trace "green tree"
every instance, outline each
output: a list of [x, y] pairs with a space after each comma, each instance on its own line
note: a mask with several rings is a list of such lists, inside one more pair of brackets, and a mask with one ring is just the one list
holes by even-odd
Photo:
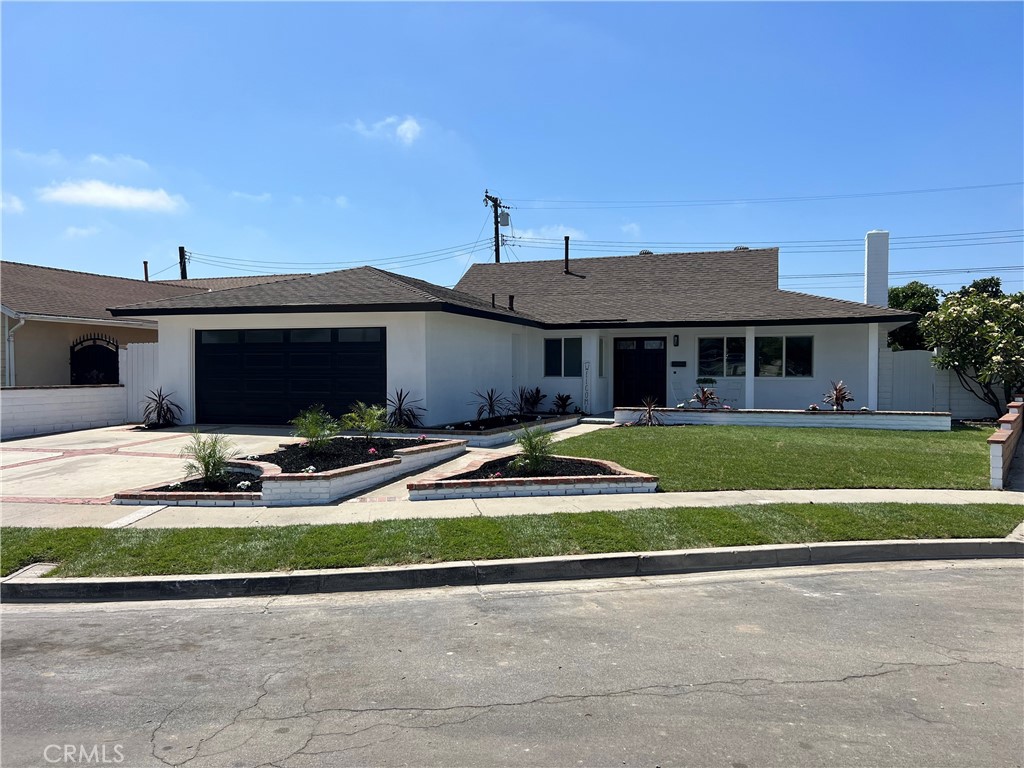
[[964, 388], [991, 406], [997, 416], [1002, 415], [1011, 395], [1024, 389], [1024, 293], [994, 296], [969, 286], [961, 291], [948, 294], [938, 310], [930, 313], [919, 322], [926, 344], [939, 349], [934, 361], [936, 367], [953, 371]]
[[[939, 289], [917, 281], [913, 281], [903, 286], [890, 287], [888, 293], [888, 307], [919, 313], [922, 317], [928, 313], [939, 309]], [[928, 349], [919, 328], [918, 320], [891, 331], [888, 335], [888, 346], [894, 350], [919, 350]]]

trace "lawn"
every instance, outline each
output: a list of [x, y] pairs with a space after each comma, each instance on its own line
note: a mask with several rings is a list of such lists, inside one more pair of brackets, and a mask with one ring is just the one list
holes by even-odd
[[701, 491], [759, 489], [868, 488], [919, 488], [988, 489], [988, 449], [986, 442], [992, 428], [962, 426], [947, 433], [825, 428], [790, 428], [727, 426], [675, 426], [603, 429], [559, 442], [555, 448], [557, 454], [611, 460], [627, 468], [659, 476], [661, 491]]
[[57, 528], [0, 528], [0, 572], [5, 575], [34, 562], [59, 562], [55, 575], [67, 577], [221, 573], [345, 567], [627, 551], [652, 551], [699, 547], [874, 539], [1005, 537], [1024, 517], [1024, 510], [1013, 504], [967, 505], [881, 504], [775, 504], [709, 508], [684, 508], [472, 518], [393, 520], [362, 524], [247, 528], [143, 529]]

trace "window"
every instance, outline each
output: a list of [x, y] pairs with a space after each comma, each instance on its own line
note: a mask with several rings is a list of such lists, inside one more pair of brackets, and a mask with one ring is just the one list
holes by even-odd
[[582, 338], [568, 338], [544, 339], [544, 377], [582, 377]]
[[756, 362], [755, 375], [761, 377], [811, 377], [813, 373], [813, 336], [787, 336], [785, 337], [758, 337], [755, 341], [755, 352]]
[[381, 338], [381, 328], [342, 328], [337, 330], [337, 341], [343, 343], [373, 343], [380, 342]]
[[200, 339], [202, 344], [234, 344], [239, 342], [239, 331], [229, 331], [219, 330], [217, 331], [202, 331]]
[[745, 337], [713, 337], [698, 339], [698, 377], [745, 377], [746, 361], [746, 344]]
[[284, 334], [283, 330], [248, 330], [244, 332], [244, 336], [246, 343], [279, 343], [283, 342]]
[[290, 332], [290, 341], [294, 343], [304, 343], [331, 342], [331, 329], [297, 329]]
[[605, 377], [605, 340], [600, 337], [598, 347], [598, 377]]

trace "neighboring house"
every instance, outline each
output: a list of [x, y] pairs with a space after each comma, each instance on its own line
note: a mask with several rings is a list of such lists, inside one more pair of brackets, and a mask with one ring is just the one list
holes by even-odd
[[288, 275], [150, 282], [4, 261], [0, 263], [0, 309], [3, 335], [0, 347], [0, 383], [4, 386], [40, 386], [119, 383], [118, 350], [127, 343], [157, 342], [157, 324], [150, 319], [114, 318], [106, 308], [115, 305], [175, 297], [292, 277]]
[[778, 289], [778, 248], [474, 265], [453, 290], [368, 267], [120, 306], [112, 311], [115, 316], [159, 323], [159, 364], [163, 388], [176, 392], [185, 411], [184, 422], [284, 423], [309, 404], [322, 403], [338, 414], [356, 400], [379, 403], [399, 387], [422, 399], [429, 423], [442, 423], [474, 416], [474, 392], [493, 387], [508, 394], [520, 386], [539, 386], [549, 397], [566, 392], [582, 410], [596, 414], [649, 397], [669, 406], [690, 399], [700, 377], [715, 377], [719, 394], [733, 407], [800, 408], [820, 402], [830, 380], [844, 379], [861, 405], [877, 408], [879, 355], [888, 331], [916, 318], [916, 314], [886, 308], [888, 233], [868, 233], [866, 294], [874, 303], [856, 303]]

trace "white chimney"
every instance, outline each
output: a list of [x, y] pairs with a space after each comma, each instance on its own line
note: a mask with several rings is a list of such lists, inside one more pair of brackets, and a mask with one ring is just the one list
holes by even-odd
[[888, 308], [888, 281], [889, 231], [873, 230], [865, 235], [865, 266], [864, 289], [864, 303]]

